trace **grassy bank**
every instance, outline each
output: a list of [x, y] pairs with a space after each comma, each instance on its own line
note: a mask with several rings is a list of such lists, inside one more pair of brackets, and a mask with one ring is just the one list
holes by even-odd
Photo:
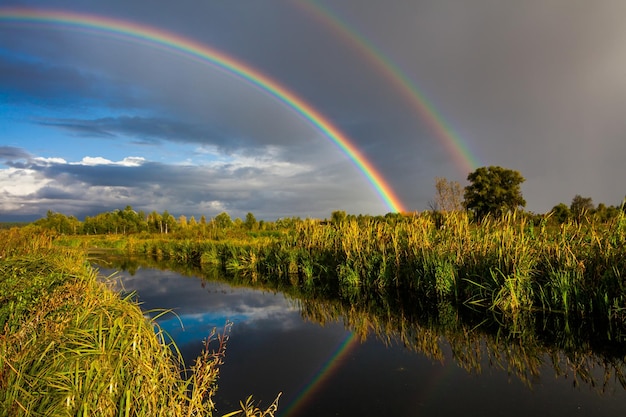
[[426, 215], [403, 218], [397, 221], [350, 221], [322, 223], [315, 221], [300, 221], [289, 232], [274, 238], [257, 238], [221, 240], [179, 239], [161, 236], [109, 238], [109, 245], [134, 253], [198, 265], [218, 265], [227, 271], [248, 274], [259, 279], [281, 279], [293, 285], [335, 288], [341, 293], [357, 293], [400, 289], [417, 295], [435, 304], [443, 301], [516, 314], [521, 311], [548, 311], [582, 316], [597, 315], [612, 319], [622, 319], [626, 315], [626, 217], [621, 214], [609, 223], [572, 222], [557, 226], [549, 226], [545, 223], [535, 224], [514, 213], [498, 219], [485, 219], [478, 224], [472, 222], [465, 212], [438, 216]]
[[[96, 279], [96, 273], [86, 261], [85, 251], [61, 249], [55, 243], [55, 236], [31, 229], [0, 231], [0, 408], [2, 415], [19, 416], [55, 415], [62, 416], [212, 416], [216, 411], [212, 400], [216, 392], [219, 367], [224, 357], [227, 335], [208, 335], [204, 352], [186, 372], [179, 355], [155, 323], [145, 318], [139, 307], [128, 299], [123, 299]], [[264, 413], [246, 401], [241, 411], [230, 414], [248, 416], [273, 415], [275, 404]]]

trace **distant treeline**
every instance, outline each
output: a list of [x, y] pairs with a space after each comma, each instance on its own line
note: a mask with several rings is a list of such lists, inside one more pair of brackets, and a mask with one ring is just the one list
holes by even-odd
[[25, 226], [29, 224], [29, 222], [0, 222], [0, 230], [3, 229], [10, 229], [16, 227], [21, 227]]
[[[280, 218], [274, 221], [257, 220], [253, 213], [247, 213], [245, 219], [235, 218], [234, 221], [228, 213], [223, 212], [208, 220], [203, 214], [198, 220], [193, 216], [188, 217], [184, 215], [176, 217], [166, 210], [161, 213], [154, 211], [147, 214], [143, 211], [135, 211], [130, 205], [125, 208], [101, 213], [94, 216], [87, 216], [82, 222], [74, 216], [48, 211], [46, 217], [37, 220], [32, 224], [67, 235], [124, 234], [146, 233], [153, 234], [178, 234], [182, 237], [220, 238], [226, 235], [231, 236], [255, 234], [270, 235], [286, 230], [293, 229], [295, 225], [306, 221], [298, 217]], [[595, 206], [590, 198], [585, 198], [578, 195], [572, 200], [570, 207], [561, 202], [546, 214], [540, 214], [519, 210], [517, 215], [537, 225], [544, 223], [556, 225], [569, 222], [584, 223], [606, 223], [615, 219], [622, 211], [626, 212], [626, 205], [608, 206], [602, 203]], [[314, 220], [322, 223], [335, 223], [354, 220], [363, 224], [374, 222], [395, 223], [406, 221], [411, 218], [422, 216], [438, 218], [447, 211], [433, 209], [417, 213], [389, 213], [377, 216], [348, 214], [344, 211], [338, 210], [331, 213], [331, 218]], [[3, 223], [2, 228], [25, 225], [27, 223]]]

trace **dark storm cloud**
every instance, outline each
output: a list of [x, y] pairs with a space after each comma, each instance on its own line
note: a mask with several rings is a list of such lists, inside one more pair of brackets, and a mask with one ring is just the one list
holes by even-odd
[[117, 136], [96, 121], [89, 121], [65, 119], [67, 120], [56, 120], [40, 121], [37, 123], [44, 126], [48, 126], [60, 128], [67, 130], [79, 136], [92, 137], [100, 137], [111, 138]]
[[6, 99], [13, 103], [52, 103], [56, 106], [64, 107], [69, 104], [71, 108], [82, 102], [101, 103], [116, 107], [127, 107], [136, 105], [135, 89], [122, 80], [114, 80], [96, 72], [89, 72], [68, 64], [59, 64], [61, 59], [46, 63], [37, 57], [17, 57], [6, 54], [0, 53], [0, 91]]
[[224, 138], [217, 138], [218, 134], [213, 131], [210, 126], [200, 126], [163, 118], [131, 116], [121, 116], [88, 120], [74, 119], [62, 119], [44, 120], [37, 122], [41, 125], [62, 128], [80, 136], [111, 137], [128, 136], [136, 138], [138, 142], [150, 143], [154, 141], [164, 140], [173, 142], [186, 143], [208, 144], [224, 142]]
[[23, 149], [15, 147], [9, 146], [0, 146], [0, 160], [7, 162], [11, 162], [19, 160], [27, 160], [31, 159], [31, 155]]
[[73, 201], [81, 199], [80, 191], [70, 192], [66, 190], [54, 187], [55, 186], [47, 186], [42, 188], [35, 193], [29, 197], [37, 199], [54, 200], [68, 200]]
[[78, 71], [42, 62], [35, 62], [24, 60], [9, 59], [6, 55], [0, 55], [0, 90], [6, 93], [14, 93], [42, 98], [45, 97], [57, 97], [61, 93], [66, 94], [72, 91], [86, 90], [95, 85], [94, 80], [90, 80]]

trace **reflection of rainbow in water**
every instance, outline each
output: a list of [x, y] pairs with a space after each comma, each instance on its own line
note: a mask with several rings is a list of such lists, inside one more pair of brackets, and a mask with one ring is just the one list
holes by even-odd
[[279, 416], [284, 417], [292, 417], [296, 415], [298, 411], [312, 399], [315, 393], [329, 378], [334, 372], [343, 362], [348, 353], [354, 349], [358, 344], [358, 338], [355, 333], [350, 332], [326, 362], [325, 361], [309, 382], [301, 389], [289, 405], [285, 408], [279, 407]]
[[157, 28], [119, 19], [60, 10], [41, 10], [25, 8], [0, 7], [0, 22], [33, 24], [58, 25], [62, 27], [116, 37], [126, 38], [136, 42], [153, 46], [198, 60], [247, 82], [273, 97], [295, 112], [335, 144], [351, 160], [367, 179], [389, 210], [396, 212], [406, 211], [405, 206], [378, 170], [362, 153], [355, 142], [339, 130], [331, 121], [308, 103], [284, 86], [250, 65], [242, 62], [223, 52], [191, 39]]
[[356, 51], [385, 77], [405, 98], [411, 106], [436, 136], [439, 141], [445, 146], [453, 157], [459, 169], [464, 173], [468, 173], [480, 165], [479, 160], [467, 145], [466, 141], [457, 134], [451, 124], [445, 119], [432, 102], [409, 76], [395, 63], [384, 54], [366, 37], [335, 12], [318, 1], [312, 0], [301, 0], [293, 3], [299, 7], [309, 16], [316, 20], [326, 28], [331, 30], [340, 39], [346, 43]]

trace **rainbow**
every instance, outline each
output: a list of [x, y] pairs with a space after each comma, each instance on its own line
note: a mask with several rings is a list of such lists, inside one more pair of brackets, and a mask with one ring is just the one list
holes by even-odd
[[349, 352], [355, 348], [358, 344], [358, 339], [355, 333], [350, 332], [340, 344], [331, 356], [323, 364], [306, 385], [300, 390], [296, 396], [287, 407], [279, 411], [279, 416], [284, 417], [288, 417], [295, 414], [311, 399], [316, 391], [334, 372], [340, 365]]
[[413, 108], [446, 147], [463, 173], [467, 174], [481, 165], [476, 157], [461, 138], [445, 120], [432, 103], [410, 78], [367, 39], [356, 30], [329, 9], [314, 1], [301, 0], [294, 3], [307, 14], [335, 33], [338, 37], [355, 49], [372, 65], [385, 75], [388, 80], [393, 83], [397, 90], [402, 93]]
[[83, 30], [123, 37], [170, 51], [201, 61], [247, 82], [286, 105], [334, 143], [360, 170], [375, 190], [389, 210], [395, 212], [407, 211], [402, 202], [396, 195], [391, 187], [373, 165], [358, 149], [352, 141], [329, 120], [304, 100], [276, 81], [252, 67], [214, 48], [174, 33], [133, 22], [94, 15], [57, 10], [50, 10], [9, 7], [0, 7], [0, 22], [58, 25], [78, 30]]

